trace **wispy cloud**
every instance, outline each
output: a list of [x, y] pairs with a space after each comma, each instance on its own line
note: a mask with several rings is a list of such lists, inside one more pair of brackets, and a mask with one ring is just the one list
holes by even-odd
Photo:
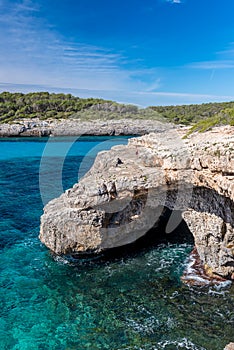
[[228, 58], [233, 57], [234, 59], [234, 42], [230, 42], [224, 50], [219, 51], [218, 50], [216, 54], [224, 57], [230, 57]]
[[217, 58], [214, 60], [198, 62], [194, 62], [186, 66], [190, 68], [209, 70], [214, 70], [233, 69], [234, 67], [234, 43], [230, 43], [227, 49], [221, 51], [217, 51], [215, 54]]
[[168, 2], [175, 4], [181, 4], [182, 2], [182, 0], [165, 0]]
[[209, 69], [207, 70], [214, 69], [233, 69], [234, 67], [234, 61], [228, 60], [216, 60], [214, 61], [208, 61], [192, 63], [188, 65], [189, 68], [204, 69]]
[[144, 90], [157, 89], [159, 76], [156, 70], [143, 68], [138, 64], [139, 68], [129, 69], [129, 63], [128, 58], [122, 53], [117, 52], [111, 48], [99, 47], [86, 43], [66, 39], [61, 36], [50, 23], [40, 16], [40, 6], [31, 0], [15, 1], [3, 0], [0, 4], [0, 81], [8, 83], [29, 84], [34, 84], [46, 86], [55, 86], [101, 90], [122, 90], [135, 89]]
[[[117, 50], [110, 47], [98, 46], [78, 39], [80, 35], [76, 34], [77, 40], [73, 38], [66, 38], [50, 23], [42, 15], [42, 10], [39, 5], [45, 3], [44, 1], [38, 2], [31, 0], [0, 0], [0, 90], [19, 91], [26, 92], [30, 91], [45, 90], [57, 92], [68, 92], [85, 97], [99, 97], [143, 105], [193, 103], [227, 100], [233, 99], [233, 96], [219, 96], [215, 94], [218, 89], [206, 87], [202, 89], [195, 87], [197, 73], [192, 69], [211, 69], [212, 73], [216, 69], [227, 69], [234, 68], [233, 45], [222, 52], [216, 53], [217, 57], [212, 61], [195, 62], [183, 67], [157, 67], [157, 62], [153, 62], [156, 68], [150, 68], [144, 65], [144, 61], [139, 57], [130, 60], [126, 52]], [[194, 94], [184, 93], [187, 87], [194, 92], [207, 91], [212, 91], [214, 94]], [[188, 72], [192, 74], [187, 80], [180, 86], [180, 77]], [[181, 4], [183, 0], [160, 0], [168, 3]], [[172, 86], [174, 91], [159, 92], [159, 89], [167, 89], [165, 84]]]

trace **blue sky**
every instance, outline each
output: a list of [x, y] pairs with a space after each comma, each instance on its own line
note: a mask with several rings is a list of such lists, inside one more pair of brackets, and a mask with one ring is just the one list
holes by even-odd
[[214, 101], [227, 101], [234, 100], [234, 1], [197, 0], [112, 0], [0, 0], [0, 91], [45, 91], [70, 93], [82, 97], [100, 97], [127, 103], [133, 103], [142, 106], [154, 105], [200, 103]]

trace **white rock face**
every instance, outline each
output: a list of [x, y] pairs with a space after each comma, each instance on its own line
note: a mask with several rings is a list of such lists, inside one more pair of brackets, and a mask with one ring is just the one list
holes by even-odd
[[[153, 133], [138, 138], [130, 139], [127, 146], [115, 146], [109, 151], [99, 153], [92, 168], [80, 181], [58, 198], [50, 202], [45, 208], [41, 221], [40, 239], [49, 249], [58, 254], [64, 254], [77, 253], [83, 251], [97, 251], [124, 245], [135, 241], [155, 225], [164, 207], [180, 210], [194, 237], [198, 252], [209, 274], [216, 274], [228, 278], [234, 278], [234, 127], [219, 127], [203, 134], [195, 134], [186, 139], [181, 139], [185, 132], [183, 129], [163, 131], [158, 133]], [[166, 231], [172, 231], [179, 223], [179, 218], [172, 213], [167, 226]], [[116, 166], [117, 158], [121, 159], [122, 163]], [[103, 183], [107, 188], [107, 194], [103, 188]]]

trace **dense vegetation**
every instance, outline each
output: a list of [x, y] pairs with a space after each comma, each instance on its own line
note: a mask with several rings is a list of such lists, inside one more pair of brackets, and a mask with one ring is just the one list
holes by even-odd
[[70, 94], [57, 94], [45, 92], [27, 93], [29, 94], [4, 92], [0, 94], [0, 122], [8, 122], [19, 119], [26, 118], [32, 118], [37, 117], [41, 119], [58, 118], [66, 118], [70, 116], [79, 111], [84, 110], [90, 107], [95, 104], [100, 104], [107, 101], [100, 99], [87, 98], [89, 99], [82, 99], [78, 97], [75, 97]]
[[151, 109], [140, 109], [136, 106], [130, 105], [119, 104], [115, 102], [94, 98], [83, 98], [75, 97], [70, 94], [58, 94], [45, 92], [27, 93], [29, 94], [4, 92], [0, 94], [0, 123], [9, 123], [26, 118], [39, 118], [40, 120], [55, 119], [78, 118], [82, 120], [105, 119], [135, 118], [140, 119], [153, 119], [157, 118], [157, 113]]
[[29, 94], [4, 92], [0, 94], [0, 123], [11, 123], [24, 118], [39, 118], [40, 120], [53, 119], [57, 119], [76, 118], [80, 120], [86, 120], [103, 119], [101, 120], [126, 118], [137, 119], [153, 119], [171, 122], [176, 124], [191, 125], [191, 132], [196, 131], [203, 131], [217, 125], [223, 125], [227, 124], [234, 125], [234, 102], [210, 103], [195, 105], [165, 106], [154, 106], [143, 109], [139, 109], [137, 106], [120, 104], [112, 101], [94, 98], [83, 98], [75, 97], [70, 94], [59, 94], [44, 92], [27, 93]]
[[234, 109], [234, 102], [224, 102], [220, 103], [215, 103], [195, 104], [189, 105], [167, 106], [156, 106], [150, 107], [159, 113], [169, 121], [180, 124], [190, 125], [191, 123], [195, 123], [203, 119], [206, 119], [214, 116], [226, 109]]

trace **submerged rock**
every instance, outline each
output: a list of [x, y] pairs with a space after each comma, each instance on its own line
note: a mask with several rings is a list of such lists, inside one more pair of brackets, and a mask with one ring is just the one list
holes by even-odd
[[[147, 233], [151, 228], [155, 227], [165, 207], [173, 211], [166, 227], [166, 233], [172, 232], [181, 222], [181, 216], [176, 214], [182, 211], [182, 216], [194, 237], [196, 248], [206, 272], [209, 276], [218, 276], [234, 280], [234, 131], [234, 127], [219, 127], [203, 134], [194, 134], [187, 139], [183, 139], [184, 131], [172, 129], [158, 133], [153, 133], [138, 138], [130, 139], [127, 146], [115, 146], [109, 151], [100, 152], [97, 157], [93, 166], [87, 174], [76, 184], [59, 197], [46, 205], [41, 221], [40, 240], [50, 249], [57, 254], [73, 254], [81, 252], [94, 252], [125, 245], [135, 241]], [[104, 184], [108, 192], [100, 196]], [[116, 161], [119, 157], [123, 163], [116, 166]], [[112, 188], [115, 183], [115, 196]]]

